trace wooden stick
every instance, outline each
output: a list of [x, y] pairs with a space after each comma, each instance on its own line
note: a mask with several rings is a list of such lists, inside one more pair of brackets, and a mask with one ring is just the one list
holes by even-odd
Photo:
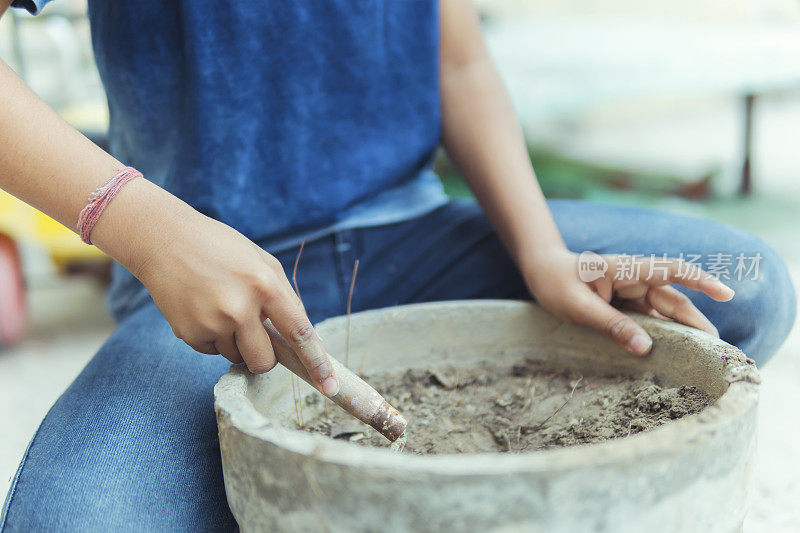
[[[355, 417], [374, 428], [393, 443], [405, 434], [407, 420], [376, 391], [333, 357], [329, 356], [340, 387], [338, 392], [331, 400]], [[302, 362], [288, 343], [280, 335], [268, 319], [264, 325], [270, 337], [277, 360], [294, 374], [316, 388]], [[350, 321], [352, 297], [359, 261], [356, 259], [350, 286], [347, 305], [347, 323], [346, 362], [349, 355], [350, 337]], [[296, 277], [299, 262], [305, 243], [305, 238], [301, 244], [293, 266], [292, 277], [294, 288], [299, 299], [300, 295]], [[299, 409], [298, 417], [302, 428], [302, 396], [298, 385]], [[325, 408], [327, 414], [327, 402]]]
[[[336, 377], [339, 383], [339, 392], [330, 399], [353, 416], [372, 427], [393, 443], [404, 435], [407, 425], [407, 419], [392, 406], [373, 388], [336, 359], [329, 356]], [[290, 345], [277, 331], [268, 319], [264, 325], [270, 337], [277, 361], [293, 373], [311, 385], [315, 386], [305, 367]]]

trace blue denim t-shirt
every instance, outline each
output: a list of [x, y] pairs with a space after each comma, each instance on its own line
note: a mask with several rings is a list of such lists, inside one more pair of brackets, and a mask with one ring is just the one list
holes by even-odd
[[[88, 0], [96, 62], [109, 99], [111, 153], [202, 212], [234, 227], [269, 250], [277, 251], [338, 229], [389, 223], [417, 216], [443, 204], [446, 198], [429, 164], [440, 139], [441, 124], [438, 78], [438, 0], [266, 0], [234, 1], [202, 0]], [[16, 0], [15, 5], [37, 12], [47, 0]], [[133, 280], [117, 276], [113, 293], [118, 297]]]

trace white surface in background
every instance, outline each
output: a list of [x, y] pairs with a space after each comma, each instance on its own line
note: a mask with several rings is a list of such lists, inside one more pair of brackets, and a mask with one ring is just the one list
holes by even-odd
[[617, 13], [629, 15], [640, 15], [655, 16], [666, 19], [689, 21], [713, 21], [783, 23], [789, 21], [800, 21], [800, 4], [795, 0], [655, 0], [645, 2], [638, 0], [571, 0], [567, 3], [563, 0], [473, 0], [482, 12], [494, 16], [518, 17], [522, 15], [541, 16], [552, 14], [605, 15]]
[[800, 87], [800, 24], [771, 25], [705, 23], [616, 14], [592, 16], [542, 16], [498, 20], [487, 24], [485, 32], [489, 48], [508, 87], [518, 113], [525, 123], [566, 118], [618, 102], [668, 97], [726, 96], [780, 89]]
[[86, 10], [86, 0], [59, 0], [48, 5], [41, 16], [33, 17], [21, 10], [14, 10], [19, 39], [19, 50], [15, 48], [14, 25], [10, 11], [0, 18], [0, 58], [11, 66], [26, 82], [32, 90], [78, 128], [101, 131], [107, 128], [108, 116], [105, 94], [94, 61], [88, 20], [82, 16]]
[[[800, 531], [800, 458], [797, 453], [800, 448], [800, 418], [797, 411], [800, 404], [800, 335], [800, 328], [796, 326], [782, 351], [761, 372], [763, 378], [759, 410], [759, 426], [755, 492], [750, 511], [745, 521], [744, 532], [749, 533], [762, 532], [766, 533]], [[800, 278], [800, 268], [794, 268], [793, 275], [796, 282]]]

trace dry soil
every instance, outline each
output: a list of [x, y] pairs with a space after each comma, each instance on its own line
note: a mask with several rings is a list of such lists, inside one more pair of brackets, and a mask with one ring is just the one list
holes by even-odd
[[[404, 451], [421, 454], [488, 452], [518, 452], [587, 443], [622, 437], [652, 429], [669, 421], [699, 412], [710, 403], [709, 397], [695, 387], [661, 387], [654, 376], [635, 378], [620, 376], [603, 377], [579, 375], [568, 371], [554, 371], [531, 358], [509, 365], [484, 364], [466, 370], [448, 366], [363, 377], [409, 418], [408, 442]], [[389, 446], [388, 440], [332, 404], [327, 408], [328, 416], [322, 415], [308, 422], [304, 429], [369, 446]]]

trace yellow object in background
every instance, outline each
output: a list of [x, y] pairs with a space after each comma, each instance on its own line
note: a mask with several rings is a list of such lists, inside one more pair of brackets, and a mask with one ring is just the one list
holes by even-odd
[[7, 193], [0, 190], [0, 232], [7, 235], [17, 242], [31, 242], [44, 248], [48, 253], [57, 268], [62, 268], [71, 263], [101, 260], [108, 257], [95, 247], [87, 245], [81, 241], [78, 235], [58, 222]]

